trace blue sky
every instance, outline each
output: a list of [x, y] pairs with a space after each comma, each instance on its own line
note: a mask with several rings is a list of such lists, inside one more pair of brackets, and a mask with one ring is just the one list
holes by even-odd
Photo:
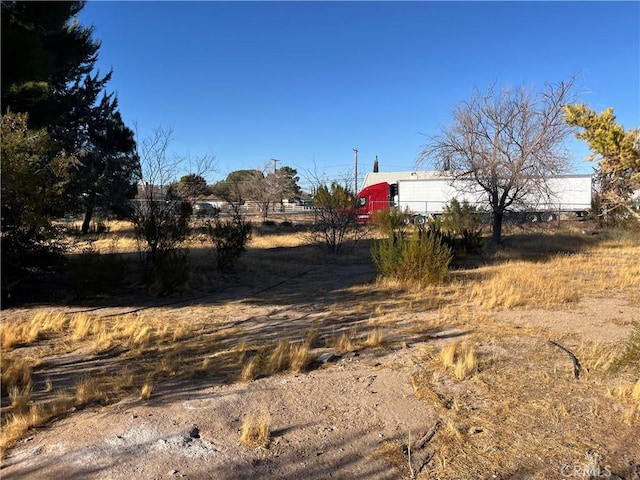
[[[558, 82], [576, 75], [576, 98], [598, 111], [612, 106], [619, 122], [627, 128], [640, 127], [640, 2], [175, 2], [89, 1], [78, 17], [82, 24], [95, 26], [94, 37], [102, 41], [98, 63], [101, 72], [115, 70], [107, 89], [117, 93], [122, 117], [131, 128], [135, 123], [142, 138], [158, 127], [173, 129], [172, 153], [194, 157], [210, 153], [216, 156], [216, 171], [206, 177], [211, 183], [238, 169], [263, 168], [273, 159], [298, 170], [303, 188], [316, 178], [342, 180], [354, 174], [354, 147], [359, 150], [359, 178], [371, 170], [377, 154], [381, 171], [412, 170], [425, 137], [450, 124], [454, 106], [469, 98], [474, 86], [483, 91], [494, 81], [497, 87], [522, 86], [539, 90], [545, 82]], [[582, 162], [589, 150], [580, 142], [574, 141], [575, 173], [589, 173], [591, 166]]]

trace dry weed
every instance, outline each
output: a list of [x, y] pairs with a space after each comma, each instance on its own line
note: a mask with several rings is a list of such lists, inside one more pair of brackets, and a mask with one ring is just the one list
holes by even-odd
[[5, 355], [0, 356], [1, 374], [1, 388], [3, 393], [7, 394], [14, 388], [23, 389], [32, 383], [32, 371], [34, 366], [34, 362], [21, 356]]
[[311, 362], [310, 348], [308, 343], [306, 341], [304, 344], [291, 346], [290, 353], [289, 352], [290, 360], [290, 370], [294, 373], [301, 373], [307, 370], [308, 367]]
[[592, 247], [582, 252], [569, 255], [556, 253], [543, 262], [520, 260], [513, 260], [480, 269], [475, 274], [485, 280], [478, 282], [473, 282], [471, 292], [478, 305], [491, 309], [497, 308], [508, 309], [516, 307], [533, 308], [547, 308], [574, 302], [588, 294], [601, 294], [613, 291], [626, 291], [640, 284], [640, 266], [636, 260], [640, 254], [640, 246], [635, 245], [613, 246], [603, 243]]
[[153, 385], [148, 382], [143, 385], [143, 386], [141, 390], [140, 397], [141, 400], [147, 400], [151, 397], [153, 390]]
[[31, 404], [28, 410], [10, 414], [2, 426], [2, 431], [0, 437], [0, 458], [4, 459], [8, 449], [14, 444], [31, 428], [45, 423], [50, 417], [44, 410], [42, 406], [38, 404]]
[[440, 355], [440, 359], [442, 363], [445, 368], [450, 368], [455, 365], [456, 351], [458, 347], [458, 342], [454, 342], [445, 345], [441, 350]]
[[83, 339], [87, 337], [92, 333], [95, 326], [95, 320], [86, 313], [82, 313], [73, 315], [70, 321], [70, 326], [72, 333], [72, 340], [79, 340]]
[[365, 347], [374, 348], [378, 347], [382, 347], [385, 343], [385, 336], [381, 329], [377, 328], [370, 332], [366, 338], [363, 343]]
[[456, 379], [463, 380], [476, 371], [477, 367], [476, 349], [474, 345], [467, 344], [459, 354], [454, 366], [454, 375]]
[[289, 364], [291, 346], [289, 340], [282, 339], [278, 341], [276, 347], [272, 351], [269, 357], [268, 365], [266, 367], [266, 373], [272, 375], [284, 371], [288, 368]]
[[260, 411], [252, 413], [246, 416], [243, 422], [240, 439], [240, 441], [243, 445], [254, 448], [267, 448], [270, 441], [270, 423], [271, 421], [269, 413], [265, 410], [260, 410]]
[[247, 362], [243, 366], [240, 376], [240, 382], [248, 382], [253, 380], [257, 378], [259, 374], [260, 368], [260, 358], [256, 355]]
[[182, 359], [176, 347], [168, 351], [161, 359], [159, 367], [160, 372], [170, 375], [176, 375], [179, 371], [182, 363]]
[[81, 406], [99, 399], [104, 399], [106, 391], [103, 384], [104, 380], [94, 377], [82, 377], [77, 383], [75, 387], [75, 402], [76, 406]]
[[33, 388], [31, 383], [22, 387], [15, 386], [11, 387], [9, 393], [9, 397], [11, 404], [11, 406], [14, 412], [24, 412], [27, 408], [28, 404], [31, 399], [32, 393]]

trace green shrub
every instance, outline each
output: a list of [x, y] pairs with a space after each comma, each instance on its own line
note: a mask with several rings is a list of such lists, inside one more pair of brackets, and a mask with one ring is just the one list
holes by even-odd
[[239, 214], [236, 214], [232, 220], [223, 221], [218, 218], [205, 223], [206, 234], [212, 243], [215, 251], [216, 261], [219, 269], [223, 272], [229, 272], [233, 270], [239, 258], [246, 250], [246, 246], [250, 238], [252, 227], [251, 222], [245, 222]]
[[452, 257], [451, 248], [443, 242], [441, 236], [432, 231], [415, 227], [410, 234], [404, 232], [394, 231], [386, 238], [375, 243], [372, 247], [372, 257], [378, 271], [381, 276], [393, 278], [409, 283], [416, 282], [421, 285], [442, 283], [446, 278]]
[[483, 241], [481, 233], [482, 229], [481, 215], [475, 207], [466, 202], [461, 203], [454, 198], [444, 209], [441, 218], [432, 224], [432, 228], [436, 229], [440, 234], [445, 242], [452, 248], [453, 253], [456, 258], [462, 258], [468, 255], [477, 254], [482, 251]]
[[405, 219], [410, 214], [397, 211], [383, 210], [378, 210], [372, 214], [372, 223], [377, 226], [385, 236], [390, 235], [391, 233], [400, 229], [405, 225]]

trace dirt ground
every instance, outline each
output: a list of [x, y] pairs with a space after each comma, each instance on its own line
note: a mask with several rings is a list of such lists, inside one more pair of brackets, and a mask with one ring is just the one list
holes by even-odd
[[[433, 352], [448, 342], [464, 339], [480, 326], [465, 326], [459, 322], [429, 324], [436, 313], [418, 308], [395, 307], [385, 348], [358, 349], [337, 355], [304, 374], [280, 374], [246, 383], [221, 384], [214, 378], [159, 383], [148, 401], [131, 396], [113, 405], [84, 408], [35, 430], [10, 451], [0, 472], [2, 479], [238, 479], [261, 478], [286, 479], [397, 479], [415, 474], [419, 478], [448, 478], [429, 468], [432, 464], [445, 471], [446, 458], [436, 446], [428, 452], [415, 449], [413, 467], [396, 463], [381, 451], [385, 445], [411, 444], [425, 435], [447, 411], [438, 402], [417, 394], [411, 377], [433, 359]], [[373, 266], [364, 264], [311, 269], [302, 276], [304, 292], [298, 282], [283, 282], [264, 291], [230, 290], [170, 306], [146, 307], [146, 315], [159, 314], [206, 323], [208, 310], [225, 307], [226, 323], [261, 338], [302, 335], [310, 326], [320, 326], [328, 334], [367, 323], [372, 311], [365, 309], [353, 319], [342, 318], [344, 303], [392, 306], [393, 297], [384, 303], [370, 293], [360, 295], [359, 286], [375, 281]], [[553, 384], [578, 397], [590, 387], [571, 378], [570, 360], [563, 352], [544, 345], [547, 339], [560, 339], [574, 350], [589, 341], [613, 345], [625, 342], [631, 331], [631, 321], [640, 319], [640, 308], [623, 295], [604, 298], [587, 298], [570, 307], [549, 311], [545, 309], [504, 311], [491, 314], [491, 326], [514, 332], [503, 343], [492, 333], [480, 338], [479, 349], [486, 359], [509, 358], [520, 348], [546, 349], [544, 364], [522, 367], [524, 373], [544, 369]], [[470, 469], [468, 478], [584, 478], [583, 460], [590, 445], [615, 466], [601, 472], [613, 478], [633, 478], [633, 462], [640, 462], [640, 443], [637, 424], [599, 425], [598, 415], [588, 416], [601, 404], [591, 404], [583, 410], [578, 406], [565, 421], [583, 424], [591, 439], [566, 439], [560, 448], [566, 448], [567, 457], [526, 457], [501, 461], [481, 432], [490, 428], [471, 425], [458, 429], [496, 459], [496, 470], [479, 475]], [[465, 419], [472, 423], [483, 409], [499, 401], [488, 380], [483, 383], [456, 383], [441, 373], [438, 382], [470, 412]], [[244, 416], [263, 409], [270, 415], [271, 441], [267, 448], [249, 448], [238, 443]], [[81, 351], [69, 353], [68, 370], [88, 360]], [[507, 429], [503, 433], [507, 441], [526, 442], [528, 437]], [[95, 310], [107, 314], [129, 311], [133, 307], [126, 305]], [[51, 360], [48, 373], [65, 371], [65, 362]], [[34, 311], [32, 307], [2, 312], [4, 318]], [[335, 352], [328, 348], [318, 348], [317, 354]], [[422, 330], [413, 328], [416, 324], [433, 325]], [[522, 418], [523, 429], [533, 424]], [[71, 312], [79, 307], [58, 307]]]

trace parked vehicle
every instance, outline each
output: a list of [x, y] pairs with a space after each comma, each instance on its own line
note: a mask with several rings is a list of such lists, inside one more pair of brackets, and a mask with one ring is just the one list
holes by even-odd
[[207, 202], [198, 202], [193, 206], [193, 211], [196, 216], [215, 216], [220, 212], [220, 208], [219, 208], [211, 203]]
[[[477, 183], [468, 179], [458, 179], [443, 174], [426, 179], [404, 179], [391, 183], [383, 182], [370, 185], [361, 190], [357, 197], [357, 208], [356, 213], [358, 221], [362, 223], [370, 221], [375, 211], [394, 209], [400, 212], [406, 212], [405, 221], [423, 225], [429, 216], [441, 215], [446, 205], [455, 199], [461, 203], [466, 202], [475, 207], [479, 213], [490, 213], [490, 205], [488, 195]], [[545, 187], [534, 193], [527, 195], [517, 204], [512, 205], [509, 213], [513, 213], [529, 221], [550, 221], [565, 213], [572, 213], [583, 217], [591, 207], [592, 193], [592, 175], [568, 175], [553, 177], [546, 180]]]

